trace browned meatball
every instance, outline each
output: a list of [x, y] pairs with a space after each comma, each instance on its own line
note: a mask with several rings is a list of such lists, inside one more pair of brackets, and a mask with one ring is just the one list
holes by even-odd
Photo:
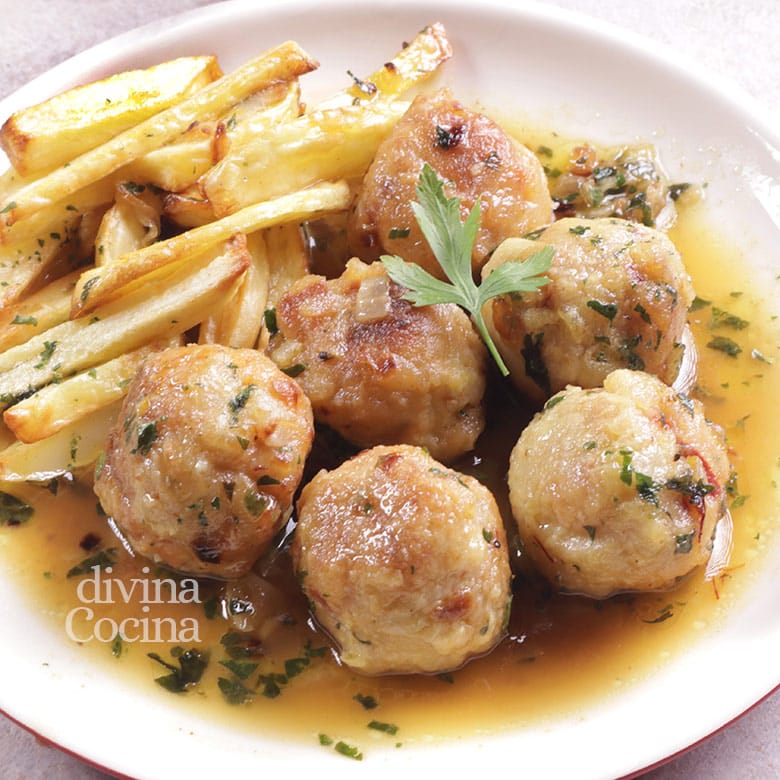
[[243, 576], [270, 543], [273, 536], [290, 514], [291, 506], [313, 438], [311, 406], [298, 385], [280, 371], [267, 357], [253, 350], [195, 345], [163, 351], [147, 358], [129, 387], [120, 417], [108, 437], [105, 461], [95, 481], [95, 490], [105, 510], [137, 552], [174, 569], [192, 574], [228, 578]]
[[381, 144], [363, 182], [349, 225], [350, 250], [366, 261], [376, 259], [383, 253], [396, 254], [440, 277], [442, 272], [415, 219], [410, 203], [417, 200], [416, 187], [422, 167], [428, 162], [444, 181], [447, 195], [461, 198], [462, 219], [466, 217], [478, 198], [482, 195], [482, 218], [472, 255], [472, 267], [478, 271], [491, 251], [506, 237], [522, 235], [551, 221], [553, 206], [541, 164], [528, 149], [512, 139], [492, 119], [468, 109], [453, 99], [446, 90], [432, 95], [418, 96], [387, 139]]
[[501, 517], [491, 492], [472, 477], [447, 469], [418, 447], [398, 446], [368, 449], [331, 472], [321, 471], [303, 490], [298, 503], [298, 521], [292, 547], [294, 565], [317, 620], [338, 644], [341, 660], [351, 668], [369, 674], [447, 671], [491, 649], [505, 632], [511, 598], [508, 552]]
[[609, 374], [602, 388], [586, 390], [571, 386], [552, 398], [521, 435], [511, 455], [509, 474], [510, 501], [525, 550], [541, 571], [562, 590], [600, 598], [622, 591], [666, 589], [711, 557], [716, 526], [727, 514], [725, 488], [731, 469], [722, 431], [707, 421], [700, 403], [681, 396], [650, 374], [622, 369]]
[[404, 289], [391, 282], [381, 262], [369, 266], [353, 258], [340, 278], [331, 281], [319, 276], [307, 276], [295, 283], [280, 301], [275, 312], [279, 330], [269, 343], [269, 354], [281, 368], [294, 375], [311, 402], [316, 418], [357, 446], [404, 443], [425, 446], [436, 457], [448, 461], [471, 450], [484, 425], [482, 398], [485, 389], [486, 351], [466, 314], [452, 303], [417, 308], [401, 297]]
[[642, 369], [671, 384], [677, 376], [682, 356], [688, 309], [693, 297], [691, 282], [676, 247], [664, 233], [626, 220], [609, 218], [593, 219], [565, 218], [544, 229], [535, 240], [510, 239], [499, 247], [483, 270], [484, 277], [504, 262], [526, 258], [545, 245], [556, 250], [547, 275], [552, 281], [536, 292], [500, 296], [487, 303], [483, 311], [486, 324], [511, 372], [512, 381], [530, 398], [541, 401], [570, 384], [586, 387], [598, 387], [611, 371], [621, 368]]

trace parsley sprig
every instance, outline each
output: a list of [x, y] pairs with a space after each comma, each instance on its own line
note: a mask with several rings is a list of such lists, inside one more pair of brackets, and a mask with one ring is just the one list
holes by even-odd
[[455, 303], [467, 311], [503, 375], [507, 376], [509, 372], [488, 331], [482, 315], [482, 309], [486, 302], [497, 296], [514, 292], [531, 292], [548, 283], [550, 279], [540, 275], [549, 269], [554, 249], [548, 246], [533, 254], [524, 261], [507, 262], [494, 270], [478, 286], [473, 280], [471, 264], [472, 250], [479, 226], [481, 207], [480, 196], [464, 222], [460, 218], [460, 198], [447, 198], [442, 181], [430, 165], [426, 164], [421, 172], [416, 189], [418, 201], [411, 204], [418, 223], [436, 258], [449, 281], [437, 279], [415, 263], [410, 263], [397, 256], [383, 255], [381, 259], [391, 279], [409, 290], [403, 297], [418, 307], [438, 303]]

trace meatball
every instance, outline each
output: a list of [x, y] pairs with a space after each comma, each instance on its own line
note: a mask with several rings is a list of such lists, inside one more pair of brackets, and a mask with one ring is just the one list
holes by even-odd
[[392, 447], [380, 446], [364, 451], [331, 472], [321, 470], [303, 490], [297, 506], [298, 523], [292, 545], [293, 563], [316, 619], [338, 645], [342, 663], [365, 674], [439, 672], [457, 668], [471, 657], [486, 653], [504, 636], [511, 599], [508, 551], [501, 517], [491, 492], [473, 478], [444, 467], [421, 449], [404, 445]]
[[536, 240], [511, 239], [499, 247], [483, 270], [483, 278], [504, 262], [526, 258], [544, 246], [553, 246], [555, 253], [547, 275], [552, 281], [535, 292], [496, 297], [486, 305], [483, 313], [489, 330], [511, 372], [512, 380], [529, 398], [540, 402], [570, 383], [584, 387], [599, 387], [609, 372], [622, 368], [645, 370], [671, 384], [677, 375], [684, 351], [682, 342], [693, 293], [691, 283], [676, 247], [664, 233], [642, 225], [615, 218], [588, 219], [564, 218], [541, 231]]
[[270, 341], [268, 353], [282, 369], [294, 375], [311, 402], [316, 419], [359, 447], [401, 443], [425, 446], [434, 456], [447, 462], [471, 449], [484, 426], [482, 399], [485, 388], [486, 350], [465, 312], [452, 303], [417, 308], [401, 297], [405, 289], [391, 282], [382, 263], [367, 265], [354, 258], [338, 280], [310, 275], [296, 282], [281, 299], [276, 308], [277, 333]]
[[589, 389], [570, 387], [552, 398], [522, 433], [511, 455], [509, 474], [510, 502], [524, 549], [546, 578], [565, 591], [601, 598], [623, 591], [644, 591], [670, 588], [682, 577], [710, 559], [717, 523], [726, 516], [725, 487], [731, 472], [722, 432], [706, 420], [700, 403], [677, 394], [657, 378], [642, 372], [620, 369], [607, 376], [603, 388]]
[[422, 167], [428, 162], [444, 181], [447, 195], [461, 197], [461, 212], [464, 219], [481, 195], [482, 218], [472, 253], [472, 266], [477, 273], [488, 255], [504, 238], [521, 235], [552, 221], [553, 206], [543, 168], [533, 153], [510, 137], [492, 119], [468, 109], [453, 99], [446, 90], [430, 95], [419, 95], [379, 149], [364, 179], [348, 228], [350, 250], [364, 260], [375, 260], [383, 253], [397, 254], [443, 279], [443, 274], [414, 217], [411, 203], [417, 200], [416, 187]]
[[311, 406], [296, 382], [281, 372], [267, 357], [253, 350], [194, 345], [157, 352], [146, 360], [131, 383], [118, 420], [107, 438], [105, 461], [99, 470], [94, 489], [103, 507], [135, 551], [163, 565], [186, 573], [233, 579], [244, 575], [269, 545], [275, 533], [287, 519], [314, 436]]

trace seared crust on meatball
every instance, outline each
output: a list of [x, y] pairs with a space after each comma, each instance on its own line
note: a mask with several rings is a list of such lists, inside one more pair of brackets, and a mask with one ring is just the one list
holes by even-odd
[[313, 438], [313, 420], [309, 402], [295, 381], [283, 374], [267, 357], [253, 350], [196, 345], [166, 350], [148, 357], [130, 385], [118, 421], [108, 436], [105, 460], [96, 479], [94, 489], [102, 505], [135, 550], [158, 563], [183, 572], [222, 578], [240, 577], [247, 572], [291, 513], [291, 506]]
[[320, 471], [303, 490], [297, 506], [298, 521], [292, 546], [293, 563], [316, 618], [337, 644], [342, 662], [355, 670], [369, 674], [447, 671], [461, 666], [468, 658], [488, 652], [504, 634], [511, 598], [508, 553], [501, 517], [491, 492], [473, 478], [444, 467], [419, 448], [405, 446], [379, 447], [364, 451], [331, 472]]
[[482, 218], [472, 254], [472, 266], [477, 273], [490, 252], [506, 237], [522, 235], [552, 221], [553, 206], [542, 166], [530, 150], [515, 141], [488, 117], [465, 108], [445, 90], [434, 94], [418, 96], [379, 149], [365, 177], [349, 223], [349, 249], [363, 260], [374, 260], [384, 253], [397, 254], [443, 279], [443, 272], [424, 238], [413, 214], [411, 203], [416, 200], [416, 186], [424, 164], [429, 163], [444, 181], [447, 195], [461, 198], [462, 219], [466, 217], [480, 196], [482, 200]]
[[482, 399], [485, 388], [486, 352], [467, 315], [453, 303], [416, 307], [402, 298], [404, 290], [390, 280], [381, 262], [369, 266], [353, 258], [340, 278], [331, 281], [319, 276], [307, 276], [295, 283], [280, 301], [275, 312], [279, 331], [271, 340], [268, 353], [281, 368], [293, 373], [313, 405], [315, 417], [358, 447], [402, 443], [425, 446], [434, 457], [448, 461], [472, 449], [484, 426]]
[[603, 388], [585, 390], [572, 386], [553, 397], [522, 433], [512, 453], [509, 474], [510, 501], [524, 549], [543, 574], [562, 590], [602, 598], [617, 592], [667, 589], [710, 558], [716, 524], [727, 512], [724, 490], [731, 471], [722, 431], [706, 420], [700, 403], [680, 396], [656, 378], [644, 373], [622, 369], [608, 375]]
[[567, 217], [542, 230], [534, 241], [513, 238], [498, 248], [483, 270], [484, 277], [504, 262], [525, 258], [545, 245], [556, 249], [547, 275], [552, 281], [537, 292], [500, 296], [487, 303], [483, 312], [488, 327], [518, 387], [530, 398], [540, 402], [569, 384], [585, 387], [599, 387], [609, 372], [621, 368], [638, 369], [656, 375], [669, 384], [676, 379], [683, 353], [682, 339], [694, 290], [676, 247], [664, 233], [626, 220], [607, 218], [591, 220]]

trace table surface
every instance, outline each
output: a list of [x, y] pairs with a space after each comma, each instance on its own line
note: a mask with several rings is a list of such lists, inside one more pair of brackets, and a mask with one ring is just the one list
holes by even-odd
[[[627, 3], [623, 0], [553, 0], [550, 5], [576, 10], [643, 34], [696, 60], [720, 80], [732, 84], [757, 99], [780, 118], [780, 62], [777, 45], [777, 0], [750, 0], [738, 4], [727, 0], [657, 0], [653, 3]], [[72, 55], [121, 32], [171, 14], [210, 4], [210, 0], [132, 0], [96, 0], [90, 4], [79, 0], [0, 0], [3, 44], [0, 48], [0, 98], [10, 93], [35, 76]], [[648, 780], [720, 779], [763, 780], [780, 776], [780, 692], [774, 694], [740, 719], [693, 750], [643, 776]], [[43, 745], [19, 726], [0, 716], [0, 775], [4, 778], [57, 778], [61, 780], [97, 780], [107, 776], [56, 750]]]

